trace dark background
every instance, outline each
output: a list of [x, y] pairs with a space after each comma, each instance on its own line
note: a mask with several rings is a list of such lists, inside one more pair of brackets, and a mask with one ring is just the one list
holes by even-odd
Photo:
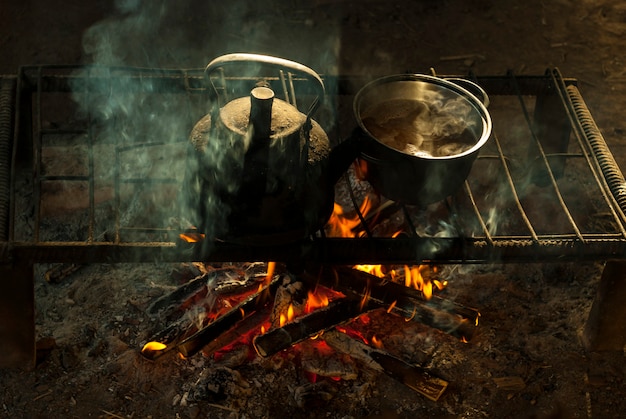
[[301, 62], [321, 73], [380, 75], [408, 72], [426, 72], [433, 67], [438, 74], [464, 74], [471, 70], [481, 75], [503, 74], [510, 69], [520, 74], [543, 74], [547, 67], [558, 66], [565, 76], [578, 78], [582, 92], [621, 167], [626, 167], [625, 122], [621, 112], [626, 102], [626, 78], [623, 53], [626, 42], [626, 7], [619, 1], [523, 1], [459, 0], [437, 1], [316, 0], [206, 1], [195, 0], [142, 2], [138, 0], [94, 1], [59, 0], [11, 2], [4, 2], [0, 15], [0, 72], [14, 74], [20, 65], [91, 63], [180, 68], [202, 68], [213, 58], [228, 52], [251, 52], [271, 54]]
[[[432, 67], [439, 74], [501, 75], [510, 70], [523, 75], [541, 75], [550, 67], [558, 67], [566, 77], [577, 78], [582, 94], [617, 161], [621, 168], [626, 168], [626, 72], [624, 52], [626, 45], [626, 6], [619, 0], [541, 1], [537, 0], [493, 1], [488, 0], [410, 1], [370, 0], [299, 0], [215, 1], [211, 0], [151, 1], [6, 0], [0, 10], [0, 73], [16, 74], [21, 65], [90, 63], [149, 67], [202, 68], [213, 58], [228, 52], [251, 52], [275, 55], [301, 62], [321, 73], [373, 76], [409, 72], [428, 72]], [[178, 409], [189, 417], [198, 417], [198, 410], [173, 408], [171, 401], [180, 389], [169, 388], [163, 378], [170, 370], [135, 362], [136, 349], [123, 343], [120, 337], [107, 338], [107, 347], [97, 360], [105, 365], [103, 372], [89, 370], [70, 357], [63, 346], [63, 336], [57, 336], [58, 346], [49, 361], [33, 373], [0, 372], [4, 390], [0, 415], [49, 417], [62, 411], [80, 417], [123, 417], [109, 412], [126, 412], [127, 416], [143, 417], [140, 412], [165, 412], [171, 418]], [[579, 417], [585, 417], [585, 396], [598, 416], [623, 409], [623, 394], [616, 390], [623, 382], [623, 357], [619, 353], [615, 362], [583, 354], [575, 341], [558, 355], [565, 365], [579, 365], [590, 374], [579, 374], [566, 384], [552, 377], [568, 374], [567, 368], [556, 370], [533, 359], [528, 362], [549, 385], [544, 389], [529, 390], [526, 394], [548, 393], [544, 399], [527, 399], [514, 392], [511, 398], [483, 387], [461, 384], [451, 391], [452, 406], [469, 405], [467, 417], [481, 417], [482, 412], [497, 414], [499, 402], [518, 417], [535, 417], [532, 412], [569, 412], [568, 407]], [[70, 285], [77, 295], [116, 294], [102, 283], [97, 266], [85, 272], [85, 283], [103, 287], [95, 290], [76, 281]], [[531, 294], [502, 278], [484, 277], [487, 282], [482, 292], [504, 293], [522, 299]], [[52, 288], [39, 281], [38, 292], [43, 293], [45, 304], [61, 304], [51, 298], [54, 293], [64, 296], [62, 287]], [[389, 415], [369, 417], [403, 417], [392, 400], [386, 411]], [[488, 367], [497, 371], [509, 356], [505, 353]], [[523, 283], [526, 273], [522, 270], [506, 274]], [[409, 395], [405, 412], [418, 411]], [[554, 270], [572, 278], [581, 273]], [[114, 370], [115, 365], [133, 366], [127, 371]], [[148, 375], [160, 368], [160, 374], [151, 382]], [[434, 406], [433, 412], [443, 412], [445, 403]], [[561, 401], [551, 396], [562, 391]], [[593, 289], [579, 291], [593, 296]], [[527, 345], [540, 349], [541, 343]], [[66, 383], [60, 389], [54, 382]], [[225, 418], [229, 412], [218, 410]]]

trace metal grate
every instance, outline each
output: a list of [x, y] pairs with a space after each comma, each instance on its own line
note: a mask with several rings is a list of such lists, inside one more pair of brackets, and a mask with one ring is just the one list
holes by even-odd
[[[120, 262], [208, 260], [219, 261], [254, 260], [294, 261], [302, 258], [321, 263], [461, 263], [622, 259], [626, 253], [626, 189], [624, 179], [590, 114], [573, 79], [563, 78], [555, 68], [540, 76], [467, 76], [482, 86], [490, 96], [494, 133], [478, 158], [461, 192], [426, 209], [398, 208], [407, 221], [411, 235], [396, 238], [369, 236], [350, 239], [326, 238], [322, 233], [296, 244], [253, 247], [224, 242], [188, 244], [177, 241], [182, 226], [176, 218], [176, 191], [180, 189], [188, 134], [195, 123], [207, 112], [202, 69], [182, 70], [66, 66], [22, 67], [17, 82], [8, 241], [2, 254], [4, 259], [15, 258], [31, 262]], [[328, 100], [317, 118], [334, 140], [345, 137], [356, 125], [351, 112], [352, 97], [367, 80], [361, 78], [325, 76]], [[300, 79], [289, 77], [270, 81], [289, 98], [295, 90], [307, 96]]]

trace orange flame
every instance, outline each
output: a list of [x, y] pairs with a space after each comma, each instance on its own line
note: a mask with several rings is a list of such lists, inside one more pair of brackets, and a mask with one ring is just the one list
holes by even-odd
[[325, 307], [329, 305], [329, 300], [328, 296], [322, 293], [309, 291], [305, 307], [304, 312], [308, 314], [318, 308]]
[[288, 308], [286, 313], [281, 313], [279, 317], [279, 326], [282, 327], [287, 323], [292, 321], [295, 317], [293, 304], [289, 304]]
[[162, 344], [164, 343], [152, 341], [145, 344], [141, 351], [141, 352], [152, 351], [160, 351], [164, 350], [167, 346], [168, 345]]
[[180, 233], [179, 236], [180, 239], [188, 243], [197, 243], [205, 239], [205, 234], [201, 233], [193, 232], [188, 232], [184, 233]]
[[385, 276], [382, 265], [355, 265], [354, 268], [361, 271], [366, 272], [370, 274], [381, 278]]
[[[441, 290], [447, 286], [447, 281], [432, 280], [422, 275], [427, 269], [432, 269], [435, 273], [437, 268], [426, 265], [404, 266], [404, 282], [407, 287], [411, 287], [421, 291], [426, 299], [432, 298], [434, 288]], [[334, 211], [327, 225], [329, 236], [344, 237], [353, 237], [357, 236], [353, 230], [362, 222], [356, 214], [352, 216], [348, 216], [340, 205], [335, 203]], [[394, 269], [387, 269], [381, 265], [369, 265], [363, 264], [352, 266], [356, 269], [381, 278], [389, 278], [394, 281], [401, 274]], [[368, 195], [363, 201], [359, 210], [363, 216], [367, 215], [372, 209], [372, 201]], [[392, 235], [393, 239], [403, 232], [400, 230]], [[364, 306], [368, 297], [369, 296], [365, 296], [362, 302]]]
[[[427, 300], [433, 296], [433, 287], [441, 290], [447, 286], [447, 281], [431, 280], [422, 276], [422, 273], [431, 267], [424, 265], [410, 267], [405, 265], [404, 267], [405, 275], [405, 286], [414, 288], [422, 292]], [[433, 271], [437, 271], [435, 267], [432, 267]]]
[[[351, 216], [346, 215], [344, 209], [339, 204], [335, 203], [333, 212], [327, 224], [328, 228], [329, 228], [328, 235], [332, 237], [354, 237], [355, 235], [352, 230], [355, 228], [361, 223], [360, 218], [356, 214], [350, 217]], [[361, 205], [359, 211], [362, 215], [366, 215], [372, 208], [372, 202], [369, 196], [366, 196]]]
[[374, 335], [373, 337], [372, 335], [371, 342], [372, 346], [378, 349], [382, 349], [383, 348], [383, 344], [381, 340], [379, 339]]
[[266, 275], [263, 282], [259, 285], [257, 292], [261, 292], [262, 291], [264, 287], [268, 286], [271, 282], [272, 278], [273, 278], [276, 264], [277, 263], [273, 261], [269, 261], [267, 264], [267, 270]]

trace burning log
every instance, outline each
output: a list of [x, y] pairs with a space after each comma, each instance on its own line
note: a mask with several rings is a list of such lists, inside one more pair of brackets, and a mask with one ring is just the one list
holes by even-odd
[[[172, 292], [161, 297], [152, 302], [146, 311], [152, 315], [161, 314], [165, 313], [167, 315], [184, 308], [184, 303], [195, 297], [199, 294], [203, 294], [202, 297], [207, 295], [207, 285], [209, 281], [209, 273], [205, 273], [205, 274], [198, 276], [181, 286], [177, 288]], [[217, 274], [216, 272], [212, 272], [212, 274]]]
[[381, 350], [372, 348], [364, 343], [336, 330], [327, 331], [323, 336], [324, 340], [334, 349], [348, 355], [361, 362], [367, 367], [379, 372], [383, 372], [388, 375], [431, 400], [436, 401], [439, 399], [447, 387], [448, 383], [440, 378], [433, 377], [421, 368], [415, 365], [410, 364], [401, 359]]
[[308, 278], [309, 281], [318, 281], [322, 284], [357, 299], [367, 300], [367, 304], [374, 307], [387, 308], [394, 313], [445, 332], [461, 339], [470, 340], [475, 332], [480, 314], [475, 310], [447, 300], [434, 296], [430, 300], [425, 301], [420, 291], [383, 279], [355, 269], [344, 267], [322, 267], [315, 278]]
[[267, 273], [258, 271], [255, 267], [259, 264], [254, 264], [246, 269], [234, 266], [231, 266], [215, 269], [197, 276], [168, 294], [157, 299], [147, 308], [148, 314], [166, 316], [177, 311], [184, 311], [187, 307], [191, 306], [193, 301], [204, 298], [210, 290], [212, 294], [221, 296], [230, 294], [234, 291], [239, 293], [258, 286], [260, 281], [266, 277]]
[[271, 328], [279, 327], [292, 320], [303, 312], [306, 299], [306, 291], [303, 282], [292, 277], [288, 276], [277, 290], [274, 300], [271, 318]]
[[270, 283], [270, 284], [247, 298], [214, 321], [187, 338], [176, 347], [182, 355], [186, 357], [192, 356], [201, 350], [205, 346], [215, 340], [224, 333], [236, 333], [236, 328], [240, 322], [247, 319], [254, 314], [257, 318], [257, 311], [264, 310], [266, 305], [270, 303], [269, 297], [274, 295], [281, 281], [282, 275], [276, 275]]
[[[227, 331], [221, 334], [201, 348], [202, 352], [205, 356], [209, 356], [221, 349], [231, 344], [246, 334], [255, 329], [260, 329], [260, 326], [270, 317], [270, 311], [269, 304], [265, 304], [267, 305], [255, 311], [246, 316]], [[189, 353], [189, 348], [196, 348], [186, 343], [179, 348], [182, 355]]]
[[191, 315], [186, 315], [173, 322], [153, 336], [149, 340], [144, 346], [141, 351], [143, 356], [151, 360], [155, 360], [173, 349], [187, 336], [191, 333], [194, 333], [198, 327]]
[[297, 318], [281, 327], [273, 329], [262, 335], [256, 336], [253, 341], [254, 346], [258, 354], [263, 357], [268, 357], [290, 347], [295, 344], [332, 328], [338, 325], [354, 319], [368, 310], [359, 300], [348, 298], [343, 298], [332, 301], [327, 305], [299, 318]]
[[[258, 286], [257, 278], [267, 276], [267, 272], [262, 274], [254, 271], [250, 274], [245, 270], [234, 267], [228, 267], [211, 271], [197, 277], [166, 295], [154, 301], [148, 309], [149, 313], [167, 318], [170, 324], [151, 337], [141, 352], [146, 358], [154, 360], [175, 348], [180, 344], [196, 334], [210, 322], [209, 312], [215, 304], [215, 299], [232, 292], [233, 287], [238, 286], [244, 290], [252, 286]], [[260, 296], [260, 292], [254, 295]], [[207, 304], [197, 304], [201, 302]]]

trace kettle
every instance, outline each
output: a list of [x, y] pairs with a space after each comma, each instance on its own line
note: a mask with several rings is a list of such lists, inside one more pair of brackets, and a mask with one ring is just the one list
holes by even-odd
[[[331, 149], [329, 138], [318, 122], [311, 118], [324, 98], [325, 92], [323, 81], [317, 73], [302, 64], [280, 58], [258, 54], [236, 53], [218, 57], [209, 63], [204, 72], [208, 90], [210, 111], [196, 123], [190, 135], [192, 157], [185, 183], [188, 204], [197, 219], [191, 221], [207, 236], [234, 242], [244, 242], [250, 244], [272, 244], [289, 242], [304, 238], [322, 227], [332, 212], [334, 197], [334, 185], [343, 168], [347, 168], [356, 156], [356, 152], [342, 152], [341, 169], [329, 170]], [[304, 83], [305, 95], [297, 97], [293, 88], [296, 79], [299, 87]]]

